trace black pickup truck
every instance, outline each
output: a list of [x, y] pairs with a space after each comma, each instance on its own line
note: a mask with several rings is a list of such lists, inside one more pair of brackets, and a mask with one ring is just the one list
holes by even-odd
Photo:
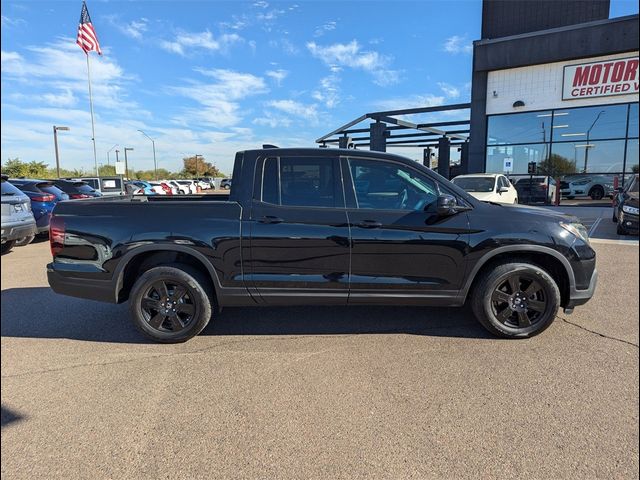
[[134, 324], [146, 335], [160, 342], [181, 342], [198, 334], [221, 307], [273, 305], [360, 305], [367, 304], [461, 306], [469, 302], [477, 319], [492, 333], [506, 337], [530, 337], [547, 329], [561, 306], [568, 312], [592, 298], [597, 280], [595, 255], [583, 225], [575, 218], [540, 208], [482, 203], [431, 170], [411, 160], [391, 154], [357, 150], [264, 148], [237, 153], [230, 195], [122, 197], [91, 199], [58, 203], [51, 220], [50, 238], [53, 261], [47, 266], [49, 283], [56, 293], [115, 303], [129, 301]]

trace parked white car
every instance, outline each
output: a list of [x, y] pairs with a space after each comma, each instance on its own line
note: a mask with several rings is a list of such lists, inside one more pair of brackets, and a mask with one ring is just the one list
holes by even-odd
[[190, 189], [188, 185], [183, 185], [179, 183], [175, 180], [164, 180], [164, 183], [165, 182], [174, 189], [175, 188], [174, 194], [188, 194], [190, 193]]
[[519, 201], [517, 191], [505, 175], [499, 174], [468, 174], [466, 175], [460, 175], [454, 178], [452, 182], [479, 200], [498, 203], [515, 204]]
[[177, 180], [178, 184], [186, 186], [189, 190], [188, 194], [189, 193], [192, 194], [196, 194], [198, 193], [198, 189], [195, 181], [193, 180]]

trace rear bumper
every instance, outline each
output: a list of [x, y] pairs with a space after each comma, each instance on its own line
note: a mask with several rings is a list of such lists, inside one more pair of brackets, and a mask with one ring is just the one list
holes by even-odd
[[596, 269], [594, 269], [587, 289], [580, 290], [573, 287], [570, 290], [569, 303], [564, 307], [570, 309], [576, 306], [583, 305], [589, 301], [593, 296], [595, 292], [597, 286], [598, 278], [598, 273]]
[[47, 276], [48, 282], [53, 291], [59, 294], [110, 303], [117, 303], [116, 294], [116, 290], [112, 281], [90, 278], [90, 275], [100, 272], [95, 266], [89, 265], [81, 265], [61, 264], [53, 262], [47, 265]]
[[1, 239], [2, 243], [3, 243], [25, 237], [31, 236], [37, 234], [37, 229], [35, 220], [30, 220], [32, 221], [13, 223], [7, 224], [3, 224], [1, 228]]

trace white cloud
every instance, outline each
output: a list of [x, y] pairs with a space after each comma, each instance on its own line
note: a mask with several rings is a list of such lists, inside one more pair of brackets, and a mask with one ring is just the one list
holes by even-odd
[[314, 37], [320, 37], [323, 35], [327, 32], [335, 30], [337, 27], [337, 22], [335, 21], [329, 21], [320, 26], [316, 27], [316, 28], [314, 32]]
[[267, 106], [274, 108], [287, 114], [308, 120], [314, 122], [316, 122], [318, 118], [318, 114], [317, 105], [313, 104], [305, 104], [292, 100], [275, 100], [267, 102]]
[[1, 15], [1, 25], [3, 28], [20, 26], [22, 25], [26, 25], [26, 23], [23, 19], [19, 18], [11, 18], [4, 15]]
[[466, 35], [462, 36], [455, 35], [446, 39], [443, 45], [443, 50], [449, 53], [457, 54], [461, 53], [468, 54], [472, 53], [473, 49], [472, 43], [467, 39]]
[[162, 40], [159, 45], [167, 51], [181, 55], [187, 55], [192, 49], [199, 49], [211, 51], [225, 51], [234, 44], [242, 42], [243, 38], [234, 33], [230, 34], [222, 34], [216, 39], [209, 30], [201, 32], [182, 32], [178, 33], [173, 41]]
[[331, 68], [340, 67], [346, 67], [365, 71], [373, 75], [374, 79], [374, 83], [383, 86], [391, 85], [399, 82], [401, 72], [387, 68], [391, 62], [391, 57], [379, 53], [375, 51], [364, 51], [355, 39], [350, 42], [345, 44], [338, 43], [325, 46], [321, 46], [314, 42], [308, 42], [306, 45], [311, 54], [322, 61]]
[[287, 70], [282, 69], [279, 69], [275, 70], [270, 70], [265, 73], [268, 77], [272, 78], [278, 86], [280, 86], [283, 80], [287, 77], [289, 73]]
[[148, 19], [143, 17], [137, 20], [133, 20], [129, 22], [124, 21], [117, 15], [105, 15], [103, 18], [111, 25], [128, 37], [138, 40], [142, 39], [144, 34], [148, 31]]
[[340, 102], [340, 87], [339, 89], [340, 78], [337, 74], [337, 72], [332, 73], [332, 74], [321, 79], [317, 88], [312, 93], [312, 97], [316, 100], [323, 103], [328, 108], [335, 108]]
[[254, 119], [252, 123], [257, 125], [266, 126], [273, 128], [289, 128], [293, 123], [291, 119], [287, 117], [283, 116], [275, 115], [269, 111], [265, 111], [262, 116]]
[[269, 3], [265, 1], [261, 0], [260, 0], [253, 3], [253, 6], [259, 8], [267, 8], [269, 5]]
[[453, 99], [459, 98], [461, 93], [459, 89], [459, 88], [456, 87], [445, 82], [438, 82], [438, 85], [446, 97]]
[[444, 104], [445, 98], [444, 96], [440, 96], [429, 94], [422, 95], [414, 95], [407, 97], [399, 97], [375, 102], [374, 105], [381, 110], [396, 110], [400, 109], [424, 107], [439, 106]]
[[[2, 51], [1, 57], [3, 82], [13, 82], [22, 84], [27, 88], [37, 87], [43, 90], [49, 90], [49, 100], [55, 100], [63, 92], [69, 102], [72, 94], [86, 99], [87, 93], [87, 69], [85, 57], [72, 39], [63, 38], [46, 46], [27, 46], [28, 58], [14, 52]], [[139, 107], [135, 102], [127, 98], [125, 85], [132, 81], [133, 77], [125, 75], [123, 70], [112, 57], [104, 57], [92, 56], [91, 68], [92, 86], [96, 108], [127, 110]], [[137, 109], [136, 115], [147, 113]]]
[[171, 92], [191, 99], [199, 103], [200, 107], [188, 109], [182, 116], [174, 118], [175, 122], [186, 126], [191, 124], [206, 125], [216, 127], [226, 127], [236, 125], [243, 119], [245, 113], [238, 101], [250, 96], [262, 94], [268, 92], [264, 79], [251, 74], [222, 69], [207, 70], [203, 69], [196, 69], [200, 74], [214, 79], [213, 83], [207, 83], [190, 80], [186, 86], [170, 88]]

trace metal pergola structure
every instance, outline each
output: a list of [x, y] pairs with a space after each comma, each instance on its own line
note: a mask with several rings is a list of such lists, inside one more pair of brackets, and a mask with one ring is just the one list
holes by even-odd
[[[431, 150], [437, 148], [439, 152], [438, 159], [438, 172], [445, 177], [449, 177], [450, 160], [450, 146], [456, 146], [460, 147], [462, 168], [466, 168], [468, 157], [468, 144], [470, 129], [470, 122], [468, 118], [457, 120], [426, 123], [414, 123], [402, 118], [395, 117], [402, 116], [460, 110], [468, 110], [472, 107], [470, 103], [463, 103], [442, 106], [422, 107], [374, 112], [365, 114], [351, 121], [316, 140], [321, 147], [337, 146], [341, 148], [352, 148], [367, 147], [371, 150], [378, 151], [386, 151], [387, 146], [400, 147], [423, 147], [423, 162], [426, 166], [430, 166]], [[369, 119], [373, 120], [367, 128], [351, 128]], [[411, 133], [405, 133], [410, 130], [416, 131]]]

